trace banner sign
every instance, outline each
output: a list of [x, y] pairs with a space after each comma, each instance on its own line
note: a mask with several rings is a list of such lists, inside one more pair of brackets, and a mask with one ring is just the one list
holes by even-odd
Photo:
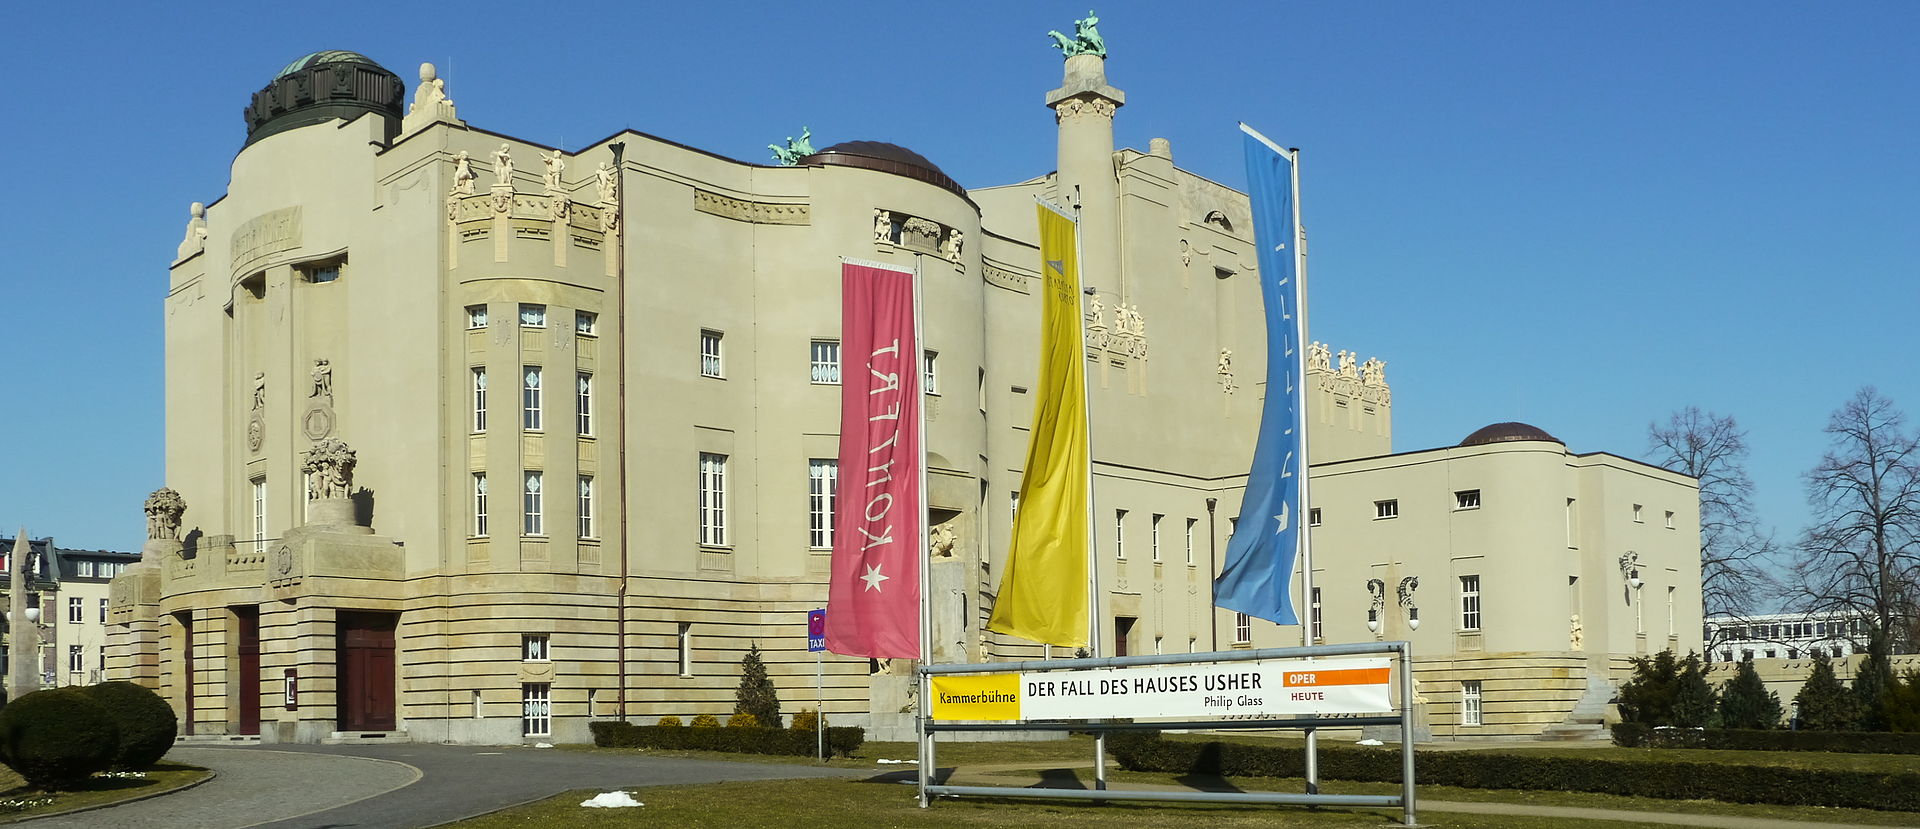
[[916, 325], [914, 272], [886, 266], [844, 262], [842, 268], [842, 405], [829, 598], [824, 633], [824, 647], [837, 654], [875, 658], [919, 658], [920, 568], [925, 552], [922, 528], [925, 511], [920, 485], [924, 457], [921, 444], [922, 352]]
[[1277, 716], [1386, 713], [1393, 711], [1389, 691], [1391, 664], [1389, 657], [1170, 665], [1029, 673], [938, 675], [931, 676], [931, 717], [936, 720], [1082, 720], [1116, 718], [1161, 718], [1194, 719], [1237, 716]]

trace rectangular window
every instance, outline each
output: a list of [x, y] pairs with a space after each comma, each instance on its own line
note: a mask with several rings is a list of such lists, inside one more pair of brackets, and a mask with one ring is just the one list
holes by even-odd
[[597, 314], [585, 311], [576, 311], [575, 328], [576, 335], [583, 336], [597, 336]]
[[302, 274], [307, 282], [315, 284], [326, 284], [337, 280], [341, 277], [342, 267], [339, 261], [323, 265], [309, 266], [301, 269]]
[[466, 306], [469, 330], [482, 329], [486, 328], [488, 324], [488, 310], [485, 304]]
[[837, 459], [809, 459], [809, 486], [810, 548], [818, 550], [832, 549], [834, 540], [834, 513], [837, 490]]
[[1152, 514], [1150, 525], [1151, 530], [1150, 539], [1150, 546], [1151, 560], [1156, 563], [1161, 562], [1160, 541], [1160, 525], [1164, 516], [1159, 514]]
[[523, 366], [523, 429], [530, 431], [541, 431], [543, 427], [543, 372], [539, 366]]
[[1252, 631], [1251, 617], [1245, 613], [1236, 613], [1234, 629], [1234, 644], [1250, 644]]
[[523, 636], [522, 662], [551, 662], [549, 649], [550, 641], [550, 636], [546, 634], [528, 634]]
[[1314, 527], [1321, 526], [1322, 522], [1322, 513], [1321, 508], [1314, 507], [1309, 509], [1309, 525]]
[[69, 597], [68, 608], [68, 621], [71, 623], [82, 623], [84, 619], [84, 608], [83, 599], [76, 597]]
[[519, 308], [520, 325], [527, 327], [538, 327], [542, 328], [546, 326], [546, 306], [542, 304], [520, 303]]
[[1479, 575], [1465, 575], [1460, 577], [1461, 615], [1461, 631], [1475, 631], [1481, 628], [1480, 579]]
[[1469, 726], [1482, 726], [1482, 682], [1478, 680], [1470, 680], [1462, 682], [1462, 725]]
[[585, 372], [579, 372], [576, 378], [576, 396], [577, 434], [581, 436], [589, 436], [593, 435], [592, 422], [592, 375]]
[[70, 645], [68, 652], [68, 670], [71, 672], [79, 672], [83, 671], [83, 650], [82, 646], [76, 645]]
[[472, 415], [472, 431], [476, 433], [486, 432], [487, 424], [487, 373], [485, 367], [473, 367], [471, 371]]
[[1397, 499], [1390, 499], [1373, 502], [1376, 509], [1376, 519], [1388, 519], [1397, 518], [1399, 514]]
[[699, 543], [704, 546], [726, 546], [726, 472], [727, 456], [713, 453], [699, 453]]
[[702, 376], [718, 378], [723, 377], [722, 347], [722, 333], [703, 329], [700, 333], [700, 372]]
[[592, 476], [582, 475], [578, 477], [578, 506], [579, 532], [578, 537], [582, 539], [591, 539], [596, 537], [594, 522], [594, 492]]
[[1566, 498], [1565, 503], [1565, 522], [1567, 534], [1566, 546], [1571, 549], [1577, 549], [1579, 532], [1577, 517], [1577, 502], [1575, 498]]
[[923, 393], [931, 395], [939, 395], [936, 367], [938, 354], [934, 351], [924, 351], [923, 356]]
[[1116, 553], [1116, 559], [1123, 560], [1127, 557], [1124, 545], [1124, 521], [1127, 514], [1127, 510], [1115, 510], [1115, 519], [1114, 545]]
[[1670, 585], [1667, 589], [1667, 622], [1668, 636], [1673, 636], [1677, 634], [1676, 619], [1676, 608], [1677, 588]]
[[265, 541], [267, 530], [267, 486], [265, 477], [258, 477], [251, 480], [252, 500], [252, 522], [253, 538], [257, 551], [261, 543]]
[[838, 385], [841, 381], [840, 352], [840, 343], [836, 340], [813, 340], [810, 346], [810, 381], [815, 384]]
[[83, 560], [76, 562], [76, 577], [90, 578], [96, 576], [96, 562]]
[[1190, 566], [1195, 564], [1195, 536], [1198, 519], [1188, 517], [1185, 528], [1185, 562]]
[[1675, 513], [1672, 511], [1665, 511], [1665, 528], [1670, 529], [1675, 529], [1675, 525], [1674, 521]]
[[543, 510], [543, 474], [537, 471], [527, 472], [525, 479], [523, 513], [523, 534], [531, 536], [544, 535]]
[[1481, 501], [1481, 494], [1479, 489], [1455, 491], [1456, 501], [1456, 509], [1462, 510], [1479, 508]]
[[547, 683], [523, 683], [523, 736], [532, 737], [551, 736], [551, 709], [550, 705], [551, 685]]
[[1642, 517], [1643, 508], [1641, 504], [1632, 504], [1632, 520], [1636, 523], [1643, 523], [1643, 515]]
[[1321, 588], [1317, 586], [1311, 590], [1310, 613], [1311, 638], [1317, 641], [1324, 640], [1324, 635], [1321, 592]]
[[693, 669], [691, 623], [681, 621], [678, 625], [677, 642], [678, 646], [677, 661], [679, 675], [684, 677], [693, 676]]
[[98, 599], [99, 622], [103, 625], [107, 623], [108, 619], [109, 599], [105, 598]]
[[488, 512], [487, 477], [485, 473], [473, 473], [472, 478], [472, 503], [473, 521], [472, 536], [477, 537], [484, 537], [489, 534], [488, 525]]

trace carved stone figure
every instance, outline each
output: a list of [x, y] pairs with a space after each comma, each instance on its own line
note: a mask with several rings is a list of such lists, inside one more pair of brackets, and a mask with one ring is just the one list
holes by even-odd
[[179, 493], [171, 488], [163, 487], [150, 494], [143, 504], [147, 520], [148, 539], [153, 540], [178, 540], [178, 532], [183, 514], [188, 507]]
[[514, 166], [510, 153], [510, 145], [503, 142], [493, 154], [495, 181], [495, 186], [511, 187]]
[[949, 262], [957, 265], [961, 263], [961, 257], [964, 240], [964, 234], [959, 228], [949, 229], [948, 234], [942, 245], [942, 255]]
[[939, 558], [951, 557], [956, 543], [956, 535], [953, 529], [947, 524], [943, 523], [932, 528], [929, 534], [929, 551], [931, 556]]
[[890, 211], [876, 208], [874, 212], [874, 235], [875, 241], [891, 241], [892, 235], [892, 215]]
[[1052, 41], [1053, 47], [1060, 49], [1066, 57], [1082, 54], [1090, 54], [1105, 57], [1107, 53], [1104, 41], [1098, 33], [1096, 28], [1099, 20], [1090, 9], [1087, 18], [1075, 21], [1075, 32], [1071, 39], [1057, 31], [1050, 31], [1046, 34]]
[[1371, 386], [1377, 386], [1384, 385], [1384, 368], [1386, 363], [1376, 358], [1371, 358], [1359, 367], [1364, 384]]
[[431, 113], [439, 104], [450, 103], [444, 91], [445, 85], [443, 80], [438, 78], [436, 67], [431, 63], [421, 63], [419, 70], [419, 82], [414, 99], [409, 108], [408, 115]]
[[1326, 344], [1318, 342], [1312, 342], [1308, 350], [1308, 370], [1331, 371], [1331, 354], [1330, 349]]
[[454, 195], [474, 195], [476, 191], [476, 185], [477, 175], [472, 168], [469, 153], [461, 150], [455, 157], [454, 187], [452, 191]]
[[312, 385], [309, 397], [318, 398], [324, 397], [331, 400], [332, 394], [331, 388], [332, 372], [329, 360], [323, 359], [316, 359], [311, 373]]
[[618, 179], [615, 168], [603, 161], [596, 170], [595, 175], [599, 204], [611, 206], [617, 204], [618, 194]]
[[193, 202], [190, 206], [190, 217], [183, 239], [177, 249], [176, 261], [203, 251], [208, 234], [205, 205], [199, 202]]
[[1570, 618], [1570, 631], [1569, 635], [1570, 649], [1576, 651], [1583, 650], [1583, 626], [1579, 614], [1573, 614]]
[[1096, 328], [1104, 328], [1103, 316], [1105, 308], [1104, 303], [1097, 294], [1090, 297], [1089, 326]]
[[1119, 333], [1140, 337], [1145, 337], [1145, 328], [1144, 317], [1138, 310], [1137, 305], [1121, 304], [1116, 307], [1116, 328]]
[[541, 159], [544, 167], [543, 177], [547, 194], [557, 194], [561, 192], [561, 181], [566, 165], [562, 151], [555, 149], [550, 154], [542, 155]]
[[317, 442], [312, 449], [303, 453], [302, 471], [309, 476], [308, 499], [315, 500], [348, 498], [351, 493], [353, 472], [357, 461], [355, 452], [339, 439], [328, 437]]
[[791, 136], [787, 137], [785, 145], [771, 144], [767, 145], [777, 163], [784, 166], [794, 166], [798, 164], [799, 160], [816, 152], [810, 142], [810, 129], [803, 125], [803, 132], [797, 140]]
[[1232, 365], [1232, 360], [1233, 354], [1232, 349], [1222, 348], [1219, 353], [1217, 373], [1222, 375], [1231, 376], [1233, 372]]
[[252, 410], [258, 411], [264, 408], [266, 383], [264, 372], [257, 372], [254, 378], [252, 405]]
[[1359, 375], [1356, 364], [1357, 353], [1341, 350], [1339, 354], [1339, 375], [1358, 379]]

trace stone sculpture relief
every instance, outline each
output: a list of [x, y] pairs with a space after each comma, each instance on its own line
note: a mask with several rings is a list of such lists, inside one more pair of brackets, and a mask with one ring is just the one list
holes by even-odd
[[567, 163], [561, 150], [555, 149], [549, 154], [541, 155], [543, 166], [543, 179], [546, 193], [553, 196], [562, 192], [562, 177]]
[[464, 196], [475, 195], [477, 175], [472, 168], [469, 153], [465, 151], [461, 151], [455, 155], [455, 168], [452, 194], [456, 196]]
[[1099, 296], [1096, 294], [1090, 297], [1089, 307], [1088, 324], [1092, 328], [1105, 328], [1104, 315], [1105, 305]]
[[1570, 630], [1569, 637], [1570, 649], [1577, 651], [1583, 650], [1584, 637], [1583, 632], [1583, 626], [1579, 614], [1573, 614], [1570, 618]]
[[309, 397], [314, 398], [324, 398], [331, 402], [332, 394], [332, 370], [328, 359], [316, 359], [311, 374], [312, 385]]
[[1112, 119], [1116, 111], [1116, 105], [1111, 101], [1104, 98], [1095, 97], [1090, 99], [1086, 98], [1074, 98], [1061, 102], [1055, 109], [1057, 121], [1078, 117], [1084, 114], [1090, 114]]
[[1219, 353], [1217, 373], [1227, 377], [1231, 377], [1233, 373], [1232, 362], [1232, 357], [1233, 353], [1231, 349], [1222, 348]]
[[791, 136], [787, 137], [784, 146], [777, 144], [771, 144], [767, 145], [777, 163], [783, 166], [796, 166], [799, 160], [816, 152], [810, 142], [810, 129], [804, 126], [802, 133], [797, 140]]
[[208, 231], [206, 219], [206, 209], [203, 203], [193, 202], [190, 206], [190, 217], [183, 239], [177, 248], [176, 261], [204, 251]]
[[599, 203], [608, 206], [616, 205], [618, 198], [618, 179], [615, 168], [603, 161], [595, 171], [595, 177]]
[[1331, 371], [1331, 353], [1329, 348], [1326, 344], [1319, 342], [1311, 342], [1308, 348], [1308, 361], [1307, 370], [1311, 371], [1315, 370], [1326, 371]]
[[1385, 385], [1384, 372], [1385, 362], [1375, 358], [1371, 358], [1360, 366], [1360, 373], [1363, 383], [1370, 386], [1376, 386]]
[[949, 230], [941, 248], [943, 257], [949, 262], [957, 265], [961, 263], [961, 258], [964, 241], [963, 231], [955, 228]]
[[890, 211], [876, 208], [874, 212], [874, 241], [887, 242], [892, 240], [892, 215]]
[[1075, 21], [1074, 34], [1071, 39], [1057, 30], [1046, 33], [1053, 47], [1061, 50], [1064, 56], [1069, 57], [1081, 54], [1089, 54], [1104, 57], [1108, 54], [1104, 41], [1097, 31], [1099, 18], [1090, 10], [1086, 18]]
[[266, 380], [263, 372], [256, 372], [253, 385], [252, 403], [251, 410], [258, 411], [263, 409], [265, 402]]
[[463, 123], [458, 117], [454, 103], [445, 93], [445, 81], [437, 77], [437, 69], [432, 63], [421, 63], [419, 70], [419, 83], [416, 88], [415, 95], [403, 120], [402, 131], [408, 133], [437, 121], [446, 121], [458, 124]]
[[303, 453], [302, 471], [307, 474], [309, 483], [308, 496], [309, 500], [346, 499], [351, 493], [353, 472], [357, 461], [355, 452], [339, 439], [328, 437], [317, 442], [313, 448]]
[[187, 508], [185, 501], [179, 493], [171, 488], [163, 487], [150, 494], [143, 504], [147, 520], [148, 539], [153, 540], [177, 541], [182, 517]]
[[1339, 374], [1344, 377], [1355, 378], [1359, 377], [1356, 361], [1358, 354], [1343, 349], [1339, 354]]
[[511, 187], [514, 165], [511, 157], [509, 144], [503, 142], [493, 154], [495, 181], [495, 187]]
[[929, 534], [929, 552], [932, 557], [941, 558], [952, 557], [957, 538], [955, 531], [947, 524], [943, 523], [932, 528]]
[[1145, 324], [1143, 315], [1139, 312], [1137, 305], [1121, 304], [1115, 308], [1115, 327], [1119, 334], [1145, 338]]

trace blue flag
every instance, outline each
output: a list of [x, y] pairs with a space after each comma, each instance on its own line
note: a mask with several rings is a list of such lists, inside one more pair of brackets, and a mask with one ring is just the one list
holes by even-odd
[[1222, 571], [1214, 583], [1215, 605], [1285, 625], [1299, 624], [1290, 589], [1290, 579], [1306, 522], [1302, 493], [1306, 470], [1302, 412], [1304, 400], [1302, 302], [1297, 270], [1296, 197], [1292, 156], [1242, 124], [1260, 282], [1267, 323], [1267, 372], [1265, 401], [1255, 450], [1236, 527], [1227, 547]]

